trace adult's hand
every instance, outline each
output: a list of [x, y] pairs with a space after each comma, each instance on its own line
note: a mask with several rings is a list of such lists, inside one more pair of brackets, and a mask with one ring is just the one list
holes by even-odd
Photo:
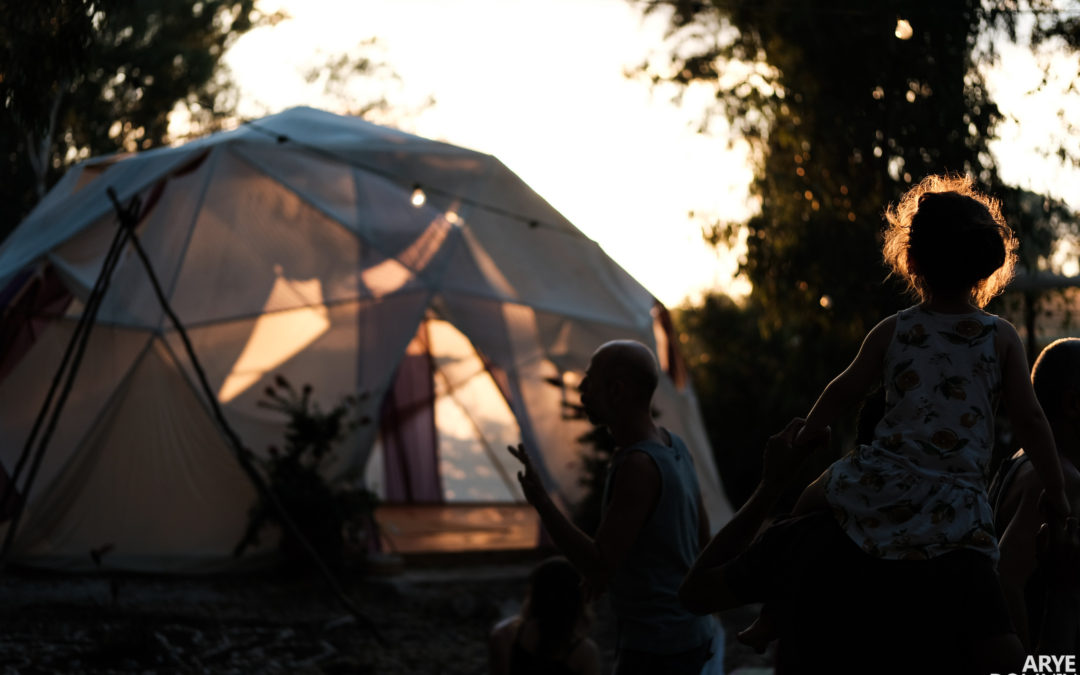
[[1046, 518], [1046, 522], [1041, 525], [1036, 536], [1036, 558], [1048, 581], [1059, 592], [1064, 592], [1076, 597], [1080, 590], [1080, 525], [1075, 517], [1061, 518], [1055, 507], [1047, 508], [1045, 491], [1040, 498], [1040, 509]]
[[716, 534], [696, 560], [680, 587], [679, 598], [685, 608], [694, 613], [701, 614], [724, 610], [744, 604], [736, 588], [728, 585], [726, 565], [745, 551], [771, 514], [776, 502], [797, 473], [799, 466], [807, 456], [807, 448], [794, 446], [794, 439], [805, 423], [803, 419], [797, 418], [790, 421], [783, 430], [769, 438], [763, 451], [762, 480], [749, 498]]
[[790, 421], [783, 430], [769, 438], [764, 448], [762, 482], [762, 486], [776, 490], [784, 490], [797, 475], [800, 466], [813, 450], [828, 442], [830, 435], [829, 428], [825, 427], [826, 432], [815, 438], [813, 447], [808, 448], [802, 445], [795, 445], [794, 440], [805, 424], [805, 419], [795, 418]]

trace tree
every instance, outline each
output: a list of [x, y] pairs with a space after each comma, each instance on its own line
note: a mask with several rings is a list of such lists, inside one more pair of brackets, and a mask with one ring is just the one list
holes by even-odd
[[[730, 367], [713, 375], [728, 386], [762, 393], [753, 403], [773, 410], [785, 406], [781, 417], [806, 413], [813, 396], [852, 358], [870, 326], [908, 303], [880, 260], [880, 236], [883, 208], [926, 174], [950, 171], [971, 173], [989, 191], [1005, 198], [989, 148], [1000, 114], [987, 89], [979, 65], [994, 56], [992, 36], [1016, 37], [1018, 15], [972, 0], [862, 2], [858, 0], [766, 0], [762, 2], [652, 0], [645, 11], [670, 10], [670, 41], [664, 58], [649, 59], [638, 70], [656, 82], [713, 84], [717, 102], [710, 115], [725, 115], [734, 131], [750, 142], [755, 171], [751, 190], [761, 209], [746, 222], [713, 224], [710, 241], [728, 245], [745, 234], [747, 249], [739, 270], [753, 286], [745, 308], [726, 308], [727, 324], [704, 321], [719, 310], [708, 304], [683, 310], [682, 325], [688, 330], [707, 330], [692, 361], [705, 355]], [[759, 452], [768, 434], [780, 426], [753, 429], [735, 450], [727, 444], [746, 416], [745, 410], [727, 421], [713, 441], [723, 452]], [[757, 366], [752, 370], [719, 354], [730, 348]], [[758, 351], [780, 350], [774, 359], [762, 358]], [[775, 387], [754, 384], [760, 379], [774, 380]], [[702, 404], [720, 410], [703, 393]], [[741, 332], [729, 329], [735, 321], [742, 322]], [[1050, 4], [1035, 0], [1040, 11]]]
[[[0, 148], [8, 160], [0, 174], [6, 192], [0, 211], [0, 240], [16, 226], [68, 166], [87, 157], [121, 151], [134, 152], [201, 135], [236, 123], [239, 91], [222, 59], [240, 36], [257, 27], [272, 27], [289, 17], [282, 12], [260, 13], [254, 0], [161, 0], [150, 4], [129, 0], [45, 0], [28, 4], [0, 0], [0, 10], [7, 19], [0, 29], [0, 98], [5, 103], [0, 119]], [[322, 53], [302, 74], [309, 84], [318, 85], [321, 105], [332, 105], [341, 113], [401, 120], [431, 104], [430, 100], [415, 110], [389, 101], [384, 88], [359, 83], [363, 77], [393, 83], [400, 79], [381, 56], [378, 40], [369, 37], [343, 53]], [[179, 112], [188, 127], [181, 137], [169, 138], [170, 117]], [[253, 108], [274, 112], [258, 101], [247, 101]]]
[[[724, 482], [727, 495], [734, 504], [741, 504], [755, 487], [761, 474], [761, 450], [768, 435], [782, 428], [794, 414], [805, 414], [821, 386], [817, 379], [819, 370], [801, 362], [806, 351], [799, 325], [781, 323], [776, 329], [765, 332], [761, 328], [765, 312], [753, 295], [740, 304], [724, 294], [714, 293], [704, 297], [700, 304], [683, 307], [673, 314], [695, 391], [703, 408], [706, 428], [716, 454], [717, 468]], [[801, 480], [792, 481], [800, 489], [815, 476], [815, 465], [810, 465]], [[787, 505], [792, 505], [797, 492], [788, 496]]]
[[1025, 335], [1028, 363], [1032, 365], [1044, 345], [1039, 343], [1039, 317], [1055, 298], [1068, 306], [1071, 294], [1067, 288], [1041, 283], [1035, 273], [1056, 271], [1057, 265], [1052, 258], [1059, 247], [1075, 250], [1080, 241], [1080, 217], [1062, 201], [1019, 188], [1005, 187], [1003, 193], [1004, 215], [1023, 243], [1019, 251], [1019, 266], [1029, 276], [1014, 283], [1007, 297], [1005, 313], [1013, 318]]
[[280, 20], [283, 14], [263, 15], [254, 8], [255, 0], [160, 0], [151, 4], [132, 0], [46, 0], [30, 3], [0, 0], [5, 21], [0, 30], [0, 96], [4, 104], [0, 127], [5, 157], [0, 182], [7, 187], [0, 212], [0, 236], [4, 236], [19, 222], [69, 164], [92, 155], [152, 148], [167, 142], [168, 117], [177, 105], [187, 108], [196, 127], [210, 128], [234, 109], [235, 89], [220, 59], [238, 37], [258, 24]]
[[303, 70], [303, 78], [310, 85], [321, 85], [321, 94], [326, 105], [339, 114], [356, 116], [375, 121], [393, 122], [399, 125], [415, 117], [434, 104], [434, 98], [430, 96], [417, 104], [411, 105], [389, 99], [388, 89], [378, 90], [372, 88], [367, 80], [375, 77], [384, 85], [401, 85], [402, 79], [386, 60], [382, 44], [375, 36], [360, 41], [356, 46], [347, 51], [324, 55], [313, 66]]

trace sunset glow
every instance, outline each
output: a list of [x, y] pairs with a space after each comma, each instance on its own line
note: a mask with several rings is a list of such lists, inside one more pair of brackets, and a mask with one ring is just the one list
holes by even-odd
[[[648, 83], [625, 75], [662, 47], [666, 18], [661, 11], [644, 19], [640, 7], [622, 0], [528, 2], [476, 0], [445, 3], [432, 0], [341, 2], [330, 0], [272, 0], [259, 3], [262, 11], [284, 10], [291, 19], [246, 33], [225, 57], [242, 91], [239, 112], [250, 119], [301, 104], [345, 113], [346, 102], [326, 94], [322, 81], [306, 82], [302, 73], [335, 52], [364, 53], [360, 43], [373, 36], [377, 42], [371, 57], [388, 65], [401, 79], [358, 78], [347, 91], [354, 106], [385, 95], [391, 112], [372, 119], [430, 138], [492, 154], [507, 165], [669, 307], [712, 288], [742, 295], [748, 285], [734, 278], [739, 251], [715, 250], [702, 240], [703, 223], [745, 220], [756, 208], [747, 191], [753, 176], [746, 143], [728, 136], [725, 121], [714, 116], [709, 135], [697, 132], [706, 109], [714, 100], [710, 87], [693, 84], [673, 103], [674, 90], [650, 90]], [[987, 81], [1005, 117], [993, 146], [1004, 180], [1070, 200], [1077, 198], [1065, 186], [1076, 181], [1076, 171], [1059, 168], [1050, 155], [1062, 88], [1069, 83], [1051, 80], [1044, 93], [1031, 93], [1040, 76], [1029, 51], [1003, 43], [998, 63], [987, 71]], [[908, 40], [919, 28], [899, 16], [891, 39]], [[1072, 63], [1053, 72], [1076, 72]], [[418, 190], [413, 203], [427, 198]], [[1080, 111], [1064, 111], [1075, 120]]]

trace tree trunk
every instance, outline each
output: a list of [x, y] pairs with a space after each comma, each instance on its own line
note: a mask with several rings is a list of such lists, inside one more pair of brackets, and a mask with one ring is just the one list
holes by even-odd
[[32, 131], [27, 133], [27, 142], [28, 158], [35, 175], [35, 188], [38, 199], [43, 198], [48, 189], [47, 178], [50, 162], [51, 149], [59, 111], [64, 92], [67, 86], [67, 82], [61, 82], [56, 91], [49, 116], [49, 121], [47, 129], [40, 139], [36, 139]]

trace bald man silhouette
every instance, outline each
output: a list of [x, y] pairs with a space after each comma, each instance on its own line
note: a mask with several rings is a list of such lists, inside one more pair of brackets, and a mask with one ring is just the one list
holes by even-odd
[[618, 624], [615, 675], [642, 673], [697, 674], [709, 657], [715, 628], [710, 616], [697, 616], [686, 610], [678, 600], [678, 588], [710, 533], [691, 456], [681, 438], [655, 423], [650, 405], [661, 374], [654, 353], [640, 342], [622, 340], [604, 343], [593, 355], [579, 389], [584, 410], [591, 423], [608, 427], [616, 444], [605, 482], [602, 519], [593, 537], [579, 530], [552, 502], [522, 445], [509, 450], [524, 466], [518, 477], [527, 500], [536, 508], [550, 537], [569, 560], [581, 571], [592, 593], [609, 592]]

